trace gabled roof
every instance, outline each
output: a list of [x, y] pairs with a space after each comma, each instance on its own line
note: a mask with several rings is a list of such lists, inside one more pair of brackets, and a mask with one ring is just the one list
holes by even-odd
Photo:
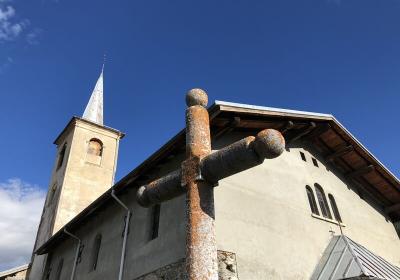
[[391, 280], [396, 280], [400, 279], [400, 268], [397, 267], [391, 264], [379, 256], [373, 253], [366, 248], [350, 239], [350, 238], [344, 235], [334, 236], [324, 253], [318, 265], [311, 278], [311, 280], [322, 280], [357, 279], [368, 279]]
[[[226, 133], [235, 130], [247, 131], [250, 133], [267, 128], [273, 128], [282, 132], [288, 145], [301, 141], [312, 142], [314, 147], [323, 155], [326, 161], [343, 174], [344, 178], [355, 185], [361, 195], [366, 195], [375, 201], [382, 211], [386, 211], [393, 220], [400, 220], [400, 181], [339, 122], [332, 115], [257, 106], [220, 101], [216, 101], [213, 105], [208, 108], [210, 116], [211, 134], [213, 140]], [[151, 156], [122, 179], [63, 227], [72, 231], [89, 216], [111, 199], [111, 190], [114, 189], [116, 193], [122, 192], [131, 187], [135, 188], [154, 180], [154, 171], [161, 165], [167, 162], [176, 155], [184, 152], [185, 146], [185, 130], [183, 129]], [[36, 251], [42, 255], [54, 244], [65, 237], [62, 228], [42, 246]]]
[[28, 269], [29, 265], [28, 264], [24, 264], [26, 265], [23, 265], [16, 267], [10, 269], [5, 271], [0, 272], [0, 277], [11, 276], [17, 273]]

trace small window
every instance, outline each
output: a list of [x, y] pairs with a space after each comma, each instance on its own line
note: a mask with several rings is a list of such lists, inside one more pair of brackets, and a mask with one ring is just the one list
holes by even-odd
[[319, 167], [317, 160], [314, 158], [312, 158], [313, 165], [316, 167]]
[[103, 145], [101, 141], [97, 139], [94, 138], [89, 141], [89, 144], [87, 153], [92, 155], [99, 156], [101, 157], [103, 152]]
[[90, 269], [92, 271], [96, 270], [98, 262], [98, 260], [101, 244], [102, 239], [102, 235], [100, 234], [98, 234], [95, 238], [93, 245], [92, 252], [91, 264]]
[[57, 270], [56, 273], [56, 278], [54, 279], [61, 279], [61, 275], [63, 266], [63, 261], [65, 260], [61, 259], [58, 264]]
[[156, 239], [158, 237], [159, 229], [160, 210], [160, 205], [158, 204], [152, 207], [151, 220], [150, 236], [150, 240]]
[[311, 212], [316, 215], [319, 215], [319, 213], [316, 202], [313, 191], [312, 191], [311, 187], [307, 186], [306, 185], [306, 190], [310, 207], [311, 208]]
[[302, 152], [300, 152], [301, 158], [302, 160], [306, 162], [306, 157], [304, 153]]
[[318, 202], [322, 213], [323, 217], [327, 218], [332, 219], [332, 215], [331, 215], [330, 211], [325, 194], [322, 188], [319, 184], [315, 184], [315, 188]]
[[64, 159], [65, 155], [66, 149], [66, 144], [64, 144], [59, 154], [57, 166], [57, 171], [63, 164]]
[[328, 196], [331, 206], [334, 216], [336, 221], [341, 222], [342, 222], [342, 220], [339, 212], [334, 198], [332, 194], [329, 194]]

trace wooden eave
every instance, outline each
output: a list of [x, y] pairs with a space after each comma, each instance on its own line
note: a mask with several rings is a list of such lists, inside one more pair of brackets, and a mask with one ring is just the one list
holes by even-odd
[[[346, 180], [351, 184], [354, 184], [363, 189], [359, 190], [367, 193], [385, 210], [393, 220], [400, 220], [400, 180], [393, 174], [378, 160], [338, 121], [331, 115], [277, 109], [273, 108], [263, 109], [262, 107], [250, 106], [256, 108], [248, 108], [247, 105], [227, 103], [219, 105], [218, 116], [212, 122], [212, 126], [223, 127], [227, 125], [234, 118], [240, 118], [240, 122], [234, 129], [247, 129], [252, 130], [257, 129], [272, 128], [280, 130], [284, 135], [287, 142], [289, 142], [298, 135], [302, 135], [298, 140], [311, 142], [325, 158], [340, 151], [347, 150], [344, 154], [335, 158], [329, 163], [342, 173]], [[292, 125], [291, 128], [284, 131], [290, 121]], [[351, 145], [352, 149], [343, 149]], [[308, 132], [302, 136], [303, 131]]]

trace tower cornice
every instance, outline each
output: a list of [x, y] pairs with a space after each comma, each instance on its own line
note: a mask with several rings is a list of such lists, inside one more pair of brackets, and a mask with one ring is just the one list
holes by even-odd
[[54, 141], [53, 143], [57, 145], [58, 145], [64, 134], [73, 126], [77, 125], [78, 122], [82, 122], [99, 128], [104, 129], [114, 134], [116, 134], [119, 139], [122, 139], [125, 135], [126, 134], [116, 129], [93, 122], [83, 118], [77, 116], [73, 116], [66, 126]]

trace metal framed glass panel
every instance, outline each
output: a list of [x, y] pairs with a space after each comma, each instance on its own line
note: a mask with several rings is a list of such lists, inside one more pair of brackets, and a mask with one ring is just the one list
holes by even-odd
[[328, 194], [328, 196], [333, 213], [336, 221], [341, 222], [342, 222], [342, 220], [338, 209], [334, 198], [332, 194]]
[[310, 207], [313, 214], [319, 215], [319, 211], [317, 206], [314, 194], [310, 186], [307, 185], [306, 188], [307, 195]]
[[324, 192], [322, 188], [319, 184], [314, 184], [315, 187], [317, 198], [323, 217], [327, 218], [332, 219], [332, 217], [327, 200]]

